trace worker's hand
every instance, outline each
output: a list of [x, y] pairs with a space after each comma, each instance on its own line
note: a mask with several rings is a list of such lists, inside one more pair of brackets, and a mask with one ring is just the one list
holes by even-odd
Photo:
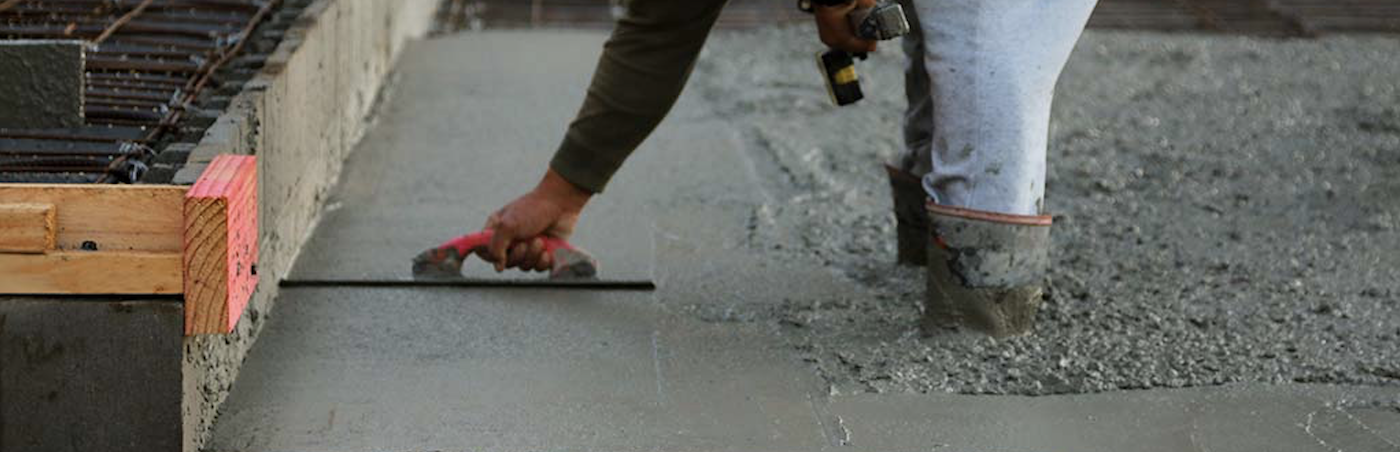
[[877, 47], [876, 41], [861, 39], [856, 35], [856, 31], [850, 22], [848, 15], [858, 7], [863, 8], [868, 8], [876, 5], [876, 0], [856, 0], [845, 5], [837, 6], [815, 6], [814, 14], [821, 41], [828, 47], [853, 53], [863, 53], [874, 52]]
[[552, 268], [552, 256], [545, 252], [543, 237], [553, 237], [565, 240], [571, 235], [581, 212], [592, 194], [577, 187], [565, 180], [551, 169], [533, 190], [508, 204], [489, 217], [484, 229], [495, 231], [490, 245], [481, 258], [494, 264], [498, 272], [512, 267], [527, 271], [546, 271]]

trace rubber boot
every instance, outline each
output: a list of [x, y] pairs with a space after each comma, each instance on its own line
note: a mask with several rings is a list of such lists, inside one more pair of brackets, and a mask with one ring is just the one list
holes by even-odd
[[886, 164], [885, 168], [889, 178], [896, 220], [897, 246], [897, 261], [899, 265], [924, 266], [927, 262], [926, 247], [928, 232], [928, 218], [924, 203], [927, 196], [923, 188], [920, 178], [895, 166]]
[[1002, 214], [938, 205], [929, 200], [926, 207], [931, 227], [927, 239], [928, 270], [923, 327], [926, 334], [934, 334], [951, 329], [965, 328], [999, 337], [1021, 335], [1031, 332], [1041, 300], [1043, 279], [1047, 269], [1050, 216], [1027, 216]]

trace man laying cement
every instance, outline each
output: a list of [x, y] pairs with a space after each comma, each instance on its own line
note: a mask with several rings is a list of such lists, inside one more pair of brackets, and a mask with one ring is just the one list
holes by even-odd
[[[886, 167], [893, 188], [901, 263], [928, 264], [928, 288], [925, 301], [925, 332], [966, 326], [998, 337], [1029, 332], [1040, 303], [1051, 219], [1043, 210], [1049, 116], [1054, 85], [1097, 0], [904, 0], [914, 31], [903, 43], [909, 60], [907, 75], [906, 153], [896, 165]], [[583, 106], [538, 186], [491, 215], [485, 228], [496, 231], [486, 257], [498, 269], [548, 270], [553, 265], [540, 236], [568, 238], [589, 198], [602, 191], [613, 174], [667, 114], [683, 88], [700, 51], [726, 0], [632, 0], [605, 47]], [[813, 0], [820, 38], [827, 46], [851, 52], [874, 51], [876, 43], [858, 38], [845, 16], [858, 6], [871, 6], [875, 0]]]

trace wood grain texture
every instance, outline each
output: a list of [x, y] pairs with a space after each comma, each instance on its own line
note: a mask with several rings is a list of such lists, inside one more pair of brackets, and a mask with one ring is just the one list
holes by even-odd
[[55, 246], [56, 224], [55, 208], [53, 204], [24, 203], [20, 204], [0, 204], [0, 253], [22, 253], [37, 254], [52, 250]]
[[256, 287], [257, 235], [257, 188], [256, 159], [250, 156], [219, 155], [214, 160], [184, 198], [184, 259], [186, 334], [224, 334], [232, 331]]
[[0, 226], [5, 241], [16, 240], [25, 244], [14, 248], [0, 247], [0, 294], [118, 294], [122, 295], [179, 294], [183, 289], [181, 263], [184, 187], [148, 185], [0, 184], [0, 206], [45, 206], [42, 220], [35, 220], [36, 210], [31, 207], [16, 207], [11, 212], [23, 212], [7, 218], [28, 225], [43, 221], [44, 236], [36, 241], [34, 234], [40, 230], [32, 226], [19, 226], [22, 230]]
[[179, 253], [183, 245], [181, 238], [183, 225], [182, 210], [185, 187], [154, 185], [0, 184], [0, 204], [52, 204], [55, 208], [55, 250], [74, 251], [83, 249], [83, 244], [89, 242], [99, 251]]
[[57, 251], [46, 254], [0, 254], [0, 287], [8, 294], [44, 294], [127, 295], [178, 294], [182, 292], [181, 254], [175, 253]]

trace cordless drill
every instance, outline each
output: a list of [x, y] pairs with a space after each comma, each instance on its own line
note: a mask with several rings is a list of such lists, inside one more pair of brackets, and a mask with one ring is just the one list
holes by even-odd
[[[854, 54], [843, 50], [828, 50], [817, 54], [817, 63], [824, 76], [828, 92], [836, 106], [847, 106], [864, 98], [855, 67], [855, 59], [866, 60], [867, 54], [863, 52]], [[882, 2], [873, 7], [856, 9], [850, 13], [849, 19], [858, 38], [869, 40], [889, 40], [906, 35], [910, 30], [909, 22], [901, 5], [894, 3]], [[798, 8], [809, 13], [814, 11], [814, 5], [832, 6], [846, 3], [847, 0], [798, 0]]]

